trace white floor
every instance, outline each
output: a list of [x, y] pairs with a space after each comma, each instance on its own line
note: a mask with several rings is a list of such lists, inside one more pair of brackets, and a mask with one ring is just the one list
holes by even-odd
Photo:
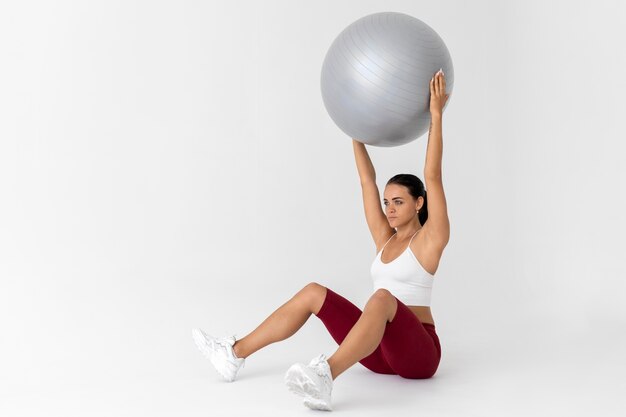
[[[397, 376], [376, 374], [357, 364], [335, 379], [332, 401], [335, 413], [363, 416], [385, 413], [402, 416], [575, 416], [626, 416], [626, 407], [623, 395], [626, 391], [625, 383], [624, 334], [605, 329], [594, 334], [587, 334], [577, 337], [551, 337], [549, 331], [542, 337], [516, 341], [508, 337], [500, 343], [474, 343], [469, 347], [448, 340], [439, 369], [433, 378], [426, 380], [407, 380]], [[21, 387], [11, 386], [2, 387], [0, 410], [1, 416], [214, 416], [292, 416], [301, 413], [324, 413], [304, 408], [299, 397], [287, 390], [282, 381], [283, 374], [291, 363], [275, 350], [250, 357], [234, 383], [223, 382], [208, 362], [198, 354], [198, 366], [202, 371], [202, 377], [162, 378], [88, 381], [40, 386]]]

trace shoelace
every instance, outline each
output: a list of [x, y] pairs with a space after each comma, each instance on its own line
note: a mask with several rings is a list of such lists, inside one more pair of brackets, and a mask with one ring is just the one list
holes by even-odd
[[[234, 336], [224, 338], [216, 339], [214, 339], [214, 343], [218, 344], [228, 350], [232, 350], [232, 345], [227, 341], [233, 338], [236, 340], [235, 335], [232, 335]], [[242, 362], [242, 367], [245, 367], [245, 361]], [[235, 357], [235, 359], [241, 359], [236, 357]], [[234, 356], [234, 352], [233, 350], [233, 354]]]
[[232, 347], [228, 341], [227, 342], [228, 338], [221, 338], [219, 339], [215, 339], [214, 342], [228, 349], [228, 347]]
[[322, 377], [326, 377], [330, 376], [330, 370], [328, 364], [324, 363], [326, 359], [325, 354], [320, 354], [311, 361], [310, 365], [318, 375]]

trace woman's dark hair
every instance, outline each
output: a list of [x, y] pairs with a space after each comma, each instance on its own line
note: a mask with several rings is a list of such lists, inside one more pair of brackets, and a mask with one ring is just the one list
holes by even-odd
[[393, 184], [398, 184], [406, 187], [413, 198], [417, 200], [419, 196], [424, 198], [424, 204], [420, 209], [418, 215], [418, 219], [421, 225], [423, 226], [427, 220], [428, 216], [427, 205], [427, 195], [424, 184], [418, 177], [412, 174], [398, 174], [389, 179], [386, 185]]

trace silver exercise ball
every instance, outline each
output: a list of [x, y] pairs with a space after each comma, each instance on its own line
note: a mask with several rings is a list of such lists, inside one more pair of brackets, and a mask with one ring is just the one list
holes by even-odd
[[[331, 118], [342, 131], [352, 138], [369, 145], [391, 147], [409, 143], [428, 131], [430, 122], [430, 97], [429, 82], [433, 75], [442, 67], [446, 81], [446, 93], [451, 94], [454, 82], [454, 71], [449, 51], [441, 38], [430, 26], [418, 19], [402, 13], [392, 12], [383, 12], [364, 16], [343, 30], [330, 46], [323, 63], [321, 75], [321, 90], [324, 104]], [[449, 103], [451, 96], [444, 107]]]

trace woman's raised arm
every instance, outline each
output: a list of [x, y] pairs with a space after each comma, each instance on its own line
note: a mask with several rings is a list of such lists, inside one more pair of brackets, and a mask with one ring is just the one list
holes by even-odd
[[380, 194], [376, 182], [376, 173], [364, 144], [353, 139], [353, 144], [355, 156], [361, 184], [365, 214], [367, 223], [376, 247], [385, 236], [394, 231], [390, 226], [381, 206]]
[[365, 146], [363, 143], [353, 139], [353, 146], [355, 157], [356, 162], [361, 184], [368, 182], [375, 182], [376, 176], [375, 170]]
[[427, 180], [430, 177], [441, 178], [442, 172], [442, 154], [443, 150], [442, 135], [442, 118], [443, 108], [449, 96], [446, 92], [446, 88], [445, 77], [441, 69], [433, 77], [430, 82], [430, 105], [431, 121], [429, 131], [426, 158], [424, 169], [424, 175]]

